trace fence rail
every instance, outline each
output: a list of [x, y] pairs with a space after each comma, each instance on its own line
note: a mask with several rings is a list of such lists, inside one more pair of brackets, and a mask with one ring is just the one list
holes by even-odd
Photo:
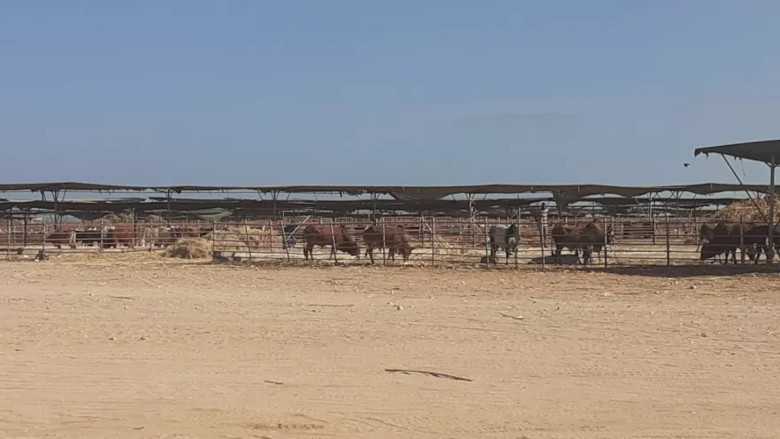
[[[33, 257], [42, 252], [49, 254], [68, 254], [91, 253], [109, 255], [130, 252], [152, 252], [162, 250], [183, 238], [203, 238], [209, 243], [213, 259], [219, 261], [305, 261], [304, 248], [312, 236], [304, 236], [307, 226], [318, 226], [321, 233], [311, 255], [314, 260], [348, 264], [365, 263], [373, 257], [375, 264], [409, 264], [429, 266], [482, 265], [512, 267], [582, 263], [589, 253], [591, 265], [669, 265], [700, 264], [703, 256], [708, 261], [722, 259], [726, 249], [734, 249], [729, 261], [752, 262], [757, 253], [765, 264], [768, 249], [765, 244], [768, 232], [765, 224], [742, 222], [731, 223], [731, 235], [701, 236], [702, 225], [714, 226], [714, 221], [686, 218], [629, 219], [608, 217], [582, 220], [577, 223], [544, 224], [534, 219], [512, 219], [425, 217], [385, 217], [374, 224], [373, 252], [367, 253], [371, 238], [365, 231], [373, 222], [351, 218], [325, 219], [310, 217], [282, 220], [242, 221], [231, 222], [127, 223], [86, 222], [61, 224], [29, 223], [10, 219], [0, 226], [0, 254], [9, 259]], [[518, 239], [516, 251], [505, 252], [507, 240], [515, 232]], [[405, 263], [400, 246], [406, 242], [413, 249]], [[350, 250], [344, 241], [354, 240], [357, 250]], [[503, 235], [496, 235], [490, 230], [503, 225]], [[780, 242], [780, 229], [774, 233], [774, 242]], [[331, 253], [334, 242], [339, 251]], [[603, 232], [588, 234], [587, 230]], [[397, 234], [400, 226], [404, 234]]]

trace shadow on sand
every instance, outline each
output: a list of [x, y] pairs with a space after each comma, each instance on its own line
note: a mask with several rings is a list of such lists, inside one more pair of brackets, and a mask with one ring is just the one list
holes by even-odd
[[611, 266], [607, 268], [588, 268], [587, 271], [608, 273], [617, 275], [674, 278], [706, 277], [717, 276], [733, 276], [749, 274], [773, 275], [780, 274], [780, 264], [749, 264], [739, 265], [727, 264], [709, 265], [655, 266]]

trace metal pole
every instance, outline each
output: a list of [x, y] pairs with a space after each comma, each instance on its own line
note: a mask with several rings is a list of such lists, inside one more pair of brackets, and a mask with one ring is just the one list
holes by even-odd
[[[721, 156], [724, 160], [731, 171], [739, 183], [740, 185], [744, 185], [741, 179], [728, 160], [722, 153]], [[767, 220], [762, 211], [759, 207], [757, 203], [753, 198], [750, 193], [751, 192], [747, 190], [745, 191], [749, 198], [752, 203], [760, 215], [766, 220]], [[771, 172], [770, 176], [770, 180], [773, 181], [774, 179], [774, 157], [772, 157], [772, 165], [770, 165]], [[770, 182], [771, 186], [770, 191], [773, 191], [774, 184]], [[773, 221], [772, 219], [768, 221]]]
[[[269, 219], [269, 226], [268, 224], [269, 230], [269, 242], [270, 240], [269, 246], [271, 257], [272, 260], [274, 257], [274, 242], [273, 229], [274, 231], [273, 223], [273, 219]], [[282, 239], [284, 239], [284, 235], [282, 233]]]
[[740, 240], [739, 245], [741, 257], [741, 264], [743, 264], [744, 266], [745, 261], [745, 257], [744, 234], [744, 229], [743, 224], [744, 220], [744, 216], [741, 216], [740, 219], [739, 226]]
[[668, 216], [666, 218], [666, 265], [669, 266], [671, 265], [671, 261], [670, 240], [670, 226], [669, 221], [670, 223]]
[[775, 219], [774, 221], [776, 207], [775, 194], [775, 179], [776, 159], [774, 155], [771, 157], [770, 172], [769, 203], [769, 217], [767, 222], [769, 226], [768, 235], [768, 257], [769, 263], [773, 263], [774, 251], [774, 237]]
[[382, 219], [382, 249], [383, 265], [386, 265], [387, 262], [386, 259], [386, 224], [384, 216]]
[[432, 237], [431, 241], [432, 253], [431, 257], [432, 265], [435, 269], [436, 257], [435, 259], [436, 251], [436, 226], [435, 217], [431, 217], [431, 225]]
[[517, 215], [517, 235], [518, 237], [517, 248], [514, 253], [514, 264], [515, 268], [518, 268], [518, 255], [520, 247], [520, 235], [521, 237], [520, 228], [521, 219], [520, 212], [520, 208], [518, 208]]
[[540, 222], [540, 235], [539, 233], [540, 238], [541, 258], [541, 263], [543, 269], [546, 265], [546, 258], [545, 254], [546, 250], [545, 246], [546, 240], [546, 228], [542, 222]]
[[28, 211], [26, 210], [24, 211], [23, 222], [23, 238], [22, 236], [23, 244], [23, 248], [27, 249], [26, 248], [28, 243]]
[[485, 243], [486, 257], [488, 267], [491, 262], [490, 260], [491, 254], [490, 240], [489, 237], [488, 221], [487, 217], [485, 217], [484, 221], [485, 233], [484, 231]]
[[284, 226], [285, 228], [283, 219], [280, 224], [280, 225], [282, 232], [283, 245], [286, 255], [287, 261], [289, 262], [290, 260], [289, 245], [289, 236], [285, 234], [284, 228]]
[[333, 220], [331, 217], [330, 222], [330, 226], [332, 241], [332, 253], [334, 260], [334, 264], [338, 264], [336, 248], [335, 230], [334, 227]]
[[[13, 224], [12, 221], [12, 217], [9, 217], [8, 222], [7, 235], [6, 256], [7, 259], [10, 259], [11, 236]], [[10, 214], [13, 215], [13, 213]]]
[[216, 242], [217, 231], [216, 220], [213, 220], [212, 223], [211, 239], [212, 253], [212, 262], [216, 262], [217, 258], [217, 240]]
[[246, 243], [248, 251], [249, 257], [249, 261], [251, 264], [252, 260], [252, 255], [251, 242], [248, 225], [246, 218], [244, 218], [245, 231], [246, 237]]
[[605, 217], [604, 222], [604, 236], [603, 240], [604, 260], [604, 269], [608, 268], [608, 245], [609, 241], [608, 239], [609, 231], [607, 228], [607, 220]]

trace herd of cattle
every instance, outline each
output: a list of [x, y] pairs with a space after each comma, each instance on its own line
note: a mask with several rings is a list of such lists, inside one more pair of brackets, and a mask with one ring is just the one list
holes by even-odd
[[733, 263], [737, 264], [737, 250], [758, 265], [762, 252], [768, 262], [780, 249], [780, 227], [775, 226], [773, 233], [773, 249], [769, 245], [769, 225], [748, 226], [722, 221], [714, 225], [703, 224], [699, 231], [699, 236], [702, 243], [701, 248], [700, 260], [707, 260], [725, 256], [723, 263], [728, 263], [729, 255], [731, 255]]
[[[178, 226], [156, 227], [127, 224], [116, 224], [107, 227], [53, 232], [46, 236], [45, 241], [60, 248], [64, 245], [75, 248], [79, 245], [105, 248], [134, 247], [139, 244], [143, 247], [156, 248], [169, 246], [181, 238], [204, 237], [213, 231], [211, 227]], [[735, 264], [737, 249], [757, 264], [764, 253], [766, 259], [780, 250], [780, 226], [774, 231], [775, 243], [774, 250], [768, 247], [768, 226], [760, 225], [751, 227], [725, 222], [719, 222], [713, 225], [703, 224], [699, 231], [701, 246], [700, 260], [704, 261], [725, 256], [724, 263], [728, 263], [729, 255]], [[552, 257], [560, 263], [562, 249], [569, 249], [585, 265], [592, 263], [592, 257], [594, 253], [600, 256], [602, 251], [614, 241], [614, 233], [594, 220], [584, 224], [572, 225], [556, 224], [547, 233], [552, 245]], [[283, 248], [288, 249], [295, 246], [297, 242], [295, 235], [302, 227], [302, 231], [299, 235], [304, 244], [303, 252], [305, 260], [312, 259], [314, 247], [330, 247], [330, 258], [336, 258], [339, 251], [360, 259], [361, 253], [356, 235], [345, 225], [323, 225], [309, 224], [304, 226], [284, 226]], [[360, 232], [365, 249], [364, 255], [374, 263], [374, 251], [386, 248], [392, 261], [397, 253], [407, 262], [414, 248], [406, 229], [401, 225], [378, 225], [375, 221]], [[482, 263], [496, 263], [496, 254], [500, 249], [504, 249], [506, 265], [511, 255], [517, 254], [521, 239], [519, 225], [494, 225], [489, 228], [489, 255], [482, 256]]]

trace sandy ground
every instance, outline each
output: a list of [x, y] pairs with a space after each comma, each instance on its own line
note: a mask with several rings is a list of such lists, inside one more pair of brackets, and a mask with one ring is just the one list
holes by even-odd
[[[42, 262], [0, 262], [0, 438], [735, 438], [780, 438], [780, 277], [776, 274], [717, 275], [702, 267], [686, 271], [640, 270], [618, 272], [441, 270], [385, 267], [266, 268], [170, 263], [130, 258], [126, 260], [77, 259]], [[466, 381], [425, 374], [389, 372], [385, 369], [410, 369], [439, 372], [473, 380]]]

